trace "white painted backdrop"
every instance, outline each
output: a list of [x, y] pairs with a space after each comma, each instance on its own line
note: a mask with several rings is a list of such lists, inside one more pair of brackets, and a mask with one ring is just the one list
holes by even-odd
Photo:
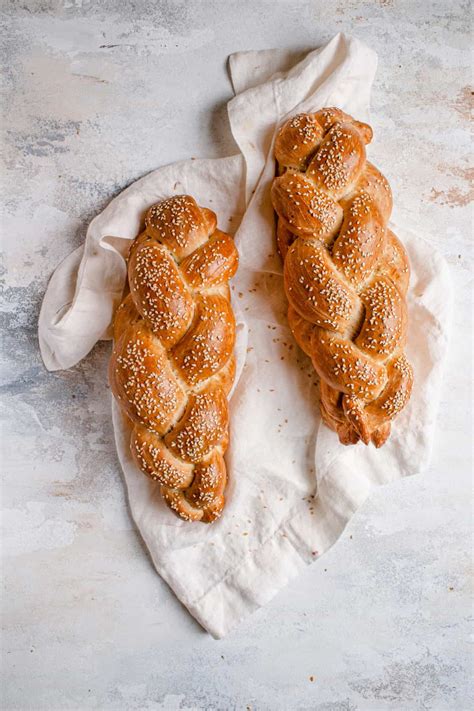
[[[2, 655], [4, 709], [219, 709], [353, 711], [467, 710], [472, 705], [467, 640], [469, 611], [470, 435], [472, 416], [470, 397], [470, 269], [472, 265], [468, 120], [470, 112], [468, 6], [459, 0], [332, 0], [245, 0], [91, 1], [3, 0], [2, 52], [6, 68], [3, 128], [5, 203], [2, 227], [5, 256], [2, 340], [4, 587], [1, 603], [5, 621]], [[396, 219], [428, 235], [451, 265], [456, 286], [453, 338], [439, 416], [437, 441], [430, 473], [378, 491], [363, 508], [334, 549], [228, 638], [216, 643], [187, 614], [154, 571], [128, 513], [112, 435], [106, 373], [109, 345], [101, 343], [83, 363], [68, 372], [47, 374], [39, 358], [35, 325], [46, 282], [59, 260], [82, 242], [88, 222], [122, 188], [156, 166], [191, 156], [216, 157], [235, 153], [224, 107], [231, 95], [225, 60], [231, 51], [286, 46], [298, 52], [320, 45], [341, 29], [354, 34], [378, 51], [380, 64], [373, 92], [372, 117], [376, 135], [370, 156], [393, 184]]]

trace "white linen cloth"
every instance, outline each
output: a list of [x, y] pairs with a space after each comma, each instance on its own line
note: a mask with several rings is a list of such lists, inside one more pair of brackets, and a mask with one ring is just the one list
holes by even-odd
[[120, 300], [126, 276], [125, 256], [130, 240], [137, 235], [146, 207], [172, 194], [187, 193], [217, 212], [220, 229], [234, 233], [242, 261], [233, 285], [233, 299], [239, 325], [237, 342], [238, 378], [231, 400], [231, 436], [227, 459], [229, 478], [227, 505], [222, 518], [210, 525], [182, 522], [161, 501], [157, 485], [145, 477], [134, 464], [129, 451], [130, 432], [116, 405], [112, 410], [118, 452], [126, 480], [132, 515], [149, 549], [156, 569], [191, 613], [215, 638], [222, 637], [249, 613], [269, 601], [299, 570], [329, 549], [373, 487], [425, 469], [430, 457], [450, 312], [450, 281], [446, 263], [427, 241], [397, 225], [391, 225], [407, 247], [412, 267], [409, 307], [410, 322], [407, 355], [414, 367], [415, 385], [411, 401], [396, 423], [388, 443], [380, 450], [360, 444], [349, 447], [340, 446], [336, 435], [320, 423], [313, 367], [295, 345], [288, 328], [280, 262], [275, 253], [274, 222], [268, 190], [275, 170], [272, 149], [275, 131], [287, 115], [336, 105], [361, 120], [367, 120], [370, 92], [378, 61], [375, 53], [354, 38], [339, 34], [322, 49], [313, 51], [291, 68], [291, 53], [275, 50], [237, 53], [230, 58], [231, 76], [236, 95], [228, 107], [232, 131], [242, 154], [219, 160], [190, 160], [161, 168], [139, 180], [114, 199], [89, 227], [84, 247], [71, 254], [56, 270], [46, 292], [38, 324], [41, 353], [48, 370], [71, 367], [86, 355], [98, 339], [108, 336], [113, 313]]

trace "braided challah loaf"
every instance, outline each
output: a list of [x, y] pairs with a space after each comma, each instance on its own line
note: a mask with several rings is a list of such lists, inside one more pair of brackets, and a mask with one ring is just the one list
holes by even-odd
[[216, 216], [212, 211], [198, 206], [192, 196], [180, 195], [151, 206], [145, 217], [145, 231], [134, 240], [129, 253], [128, 276], [130, 292], [118, 309], [114, 324], [114, 348], [110, 366], [110, 381], [113, 394], [134, 426], [131, 441], [132, 452], [142, 472], [161, 484], [161, 492], [167, 504], [183, 519], [210, 522], [219, 516], [223, 508], [226, 471], [223, 455], [228, 444], [228, 409], [227, 396], [233, 383], [235, 366], [233, 353], [235, 329], [228, 282], [238, 267], [238, 255], [232, 237], [216, 229]]
[[311, 114], [300, 114], [284, 123], [277, 136], [274, 150], [280, 173], [272, 184], [272, 202], [278, 216], [277, 237], [279, 250], [284, 260], [284, 285], [289, 304], [288, 316], [291, 329], [298, 344], [309, 355], [320, 378], [320, 407], [324, 423], [337, 432], [342, 443], [372, 442], [379, 448], [390, 434], [390, 422], [409, 400], [413, 379], [412, 369], [404, 354], [407, 325], [406, 295], [409, 279], [409, 264], [404, 248], [387, 226], [392, 206], [391, 190], [384, 176], [366, 160], [365, 146], [372, 138], [371, 126], [357, 121], [338, 109], [330, 108]]

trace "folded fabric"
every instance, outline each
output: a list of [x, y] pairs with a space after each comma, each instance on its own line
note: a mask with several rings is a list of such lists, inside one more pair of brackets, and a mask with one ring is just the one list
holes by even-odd
[[238, 321], [237, 345], [238, 376], [231, 400], [231, 434], [227, 460], [229, 475], [227, 506], [221, 519], [212, 525], [190, 524], [178, 519], [163, 505], [156, 486], [138, 470], [129, 452], [129, 427], [114, 404], [112, 408], [117, 449], [126, 480], [132, 515], [147, 545], [156, 568], [191, 614], [215, 637], [222, 637], [252, 611], [264, 604], [302, 568], [328, 549], [374, 486], [422, 471], [428, 464], [433, 437], [450, 313], [451, 289], [447, 265], [427, 240], [399, 226], [390, 225], [407, 247], [413, 268], [409, 299], [410, 324], [407, 353], [416, 373], [412, 400], [395, 424], [390, 440], [380, 451], [363, 445], [341, 447], [336, 435], [320, 423], [314, 371], [308, 359], [295, 345], [287, 324], [280, 262], [275, 252], [274, 223], [269, 190], [274, 171], [272, 148], [277, 127], [288, 115], [335, 105], [362, 120], [367, 120], [371, 87], [377, 64], [376, 54], [354, 38], [339, 34], [321, 49], [312, 51], [293, 67], [290, 52], [275, 50], [238, 53], [230, 57], [230, 71], [236, 97], [228, 103], [230, 126], [242, 154], [223, 159], [185, 161], [159, 169], [127, 188], [90, 224], [84, 247], [71, 254], [55, 271], [45, 296], [39, 320], [39, 339], [44, 362], [49, 370], [70, 367], [86, 355], [98, 339], [108, 336], [113, 313], [120, 300], [126, 277], [125, 253], [138, 232], [147, 206], [173, 194], [188, 193], [217, 213], [220, 228], [234, 234], [241, 258], [232, 293]]

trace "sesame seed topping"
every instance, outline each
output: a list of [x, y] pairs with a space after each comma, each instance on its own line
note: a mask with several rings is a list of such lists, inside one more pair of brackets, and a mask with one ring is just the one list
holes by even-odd
[[[313, 114], [298, 114], [279, 131], [274, 153], [280, 165], [280, 177], [275, 179], [272, 194], [274, 207], [280, 219], [278, 237], [280, 245], [280, 224], [285, 231], [285, 290], [292, 309], [299, 314], [299, 320], [290, 321], [296, 338], [307, 329], [313, 334], [303, 347], [312, 357], [316, 370], [334, 394], [331, 412], [321, 403], [323, 418], [338, 432], [342, 442], [370, 441], [372, 434], [378, 447], [387, 436], [386, 423], [407, 403], [411, 388], [411, 368], [402, 351], [406, 333], [406, 304], [404, 295], [408, 285], [409, 268], [403, 249], [386, 230], [391, 207], [391, 192], [387, 181], [375, 167], [366, 162], [364, 145], [371, 136], [370, 127], [356, 122], [338, 109], [328, 108]], [[317, 135], [309, 161], [305, 145]], [[344, 410], [341, 396], [344, 392], [352, 401]], [[310, 237], [318, 242], [318, 248], [310, 247]], [[400, 376], [407, 385], [399, 385]]]
[[145, 217], [146, 232], [137, 239], [130, 253], [129, 280], [134, 309], [121, 305], [119, 311], [124, 322], [114, 348], [111, 386], [115, 396], [136, 426], [131, 445], [136, 460], [144, 473], [161, 485], [161, 491], [168, 506], [184, 519], [210, 522], [219, 517], [224, 503], [223, 492], [227, 478], [222, 457], [227, 445], [228, 412], [226, 394], [233, 377], [234, 320], [229, 299], [228, 281], [235, 271], [238, 256], [230, 236], [215, 231], [214, 214], [198, 207], [193, 198], [183, 195], [174, 197], [152, 206]]

